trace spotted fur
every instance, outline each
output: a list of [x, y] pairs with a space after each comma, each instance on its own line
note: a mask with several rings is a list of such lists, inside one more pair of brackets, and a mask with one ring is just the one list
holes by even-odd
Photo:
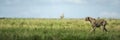
[[107, 26], [107, 21], [103, 19], [97, 19], [97, 20], [94, 18], [90, 17], [86, 17], [85, 20], [90, 22], [92, 26], [92, 30], [90, 31], [95, 31], [95, 29], [101, 27], [102, 26], [103, 31], [106, 31], [107, 33], [106, 24]]

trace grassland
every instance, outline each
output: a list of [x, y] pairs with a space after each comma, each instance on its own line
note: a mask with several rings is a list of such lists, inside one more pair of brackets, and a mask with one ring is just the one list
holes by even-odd
[[104, 32], [99, 28], [97, 28], [95, 33], [90, 33], [91, 27], [90, 23], [85, 21], [82, 19], [61, 19], [63, 20], [55, 19], [25, 19], [19, 18], [21, 19], [12, 18], [14, 19], [0, 19], [0, 40], [120, 40], [120, 22], [119, 18], [117, 21], [117, 19], [115, 20], [111, 19], [113, 20], [107, 20], [108, 22], [108, 24], [106, 28], [107, 28], [109, 32]]

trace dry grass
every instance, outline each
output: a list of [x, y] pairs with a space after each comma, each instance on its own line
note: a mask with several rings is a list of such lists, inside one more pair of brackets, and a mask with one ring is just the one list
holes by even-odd
[[99, 29], [97, 28], [96, 32], [95, 34], [91, 33], [89, 33], [89, 31], [91, 28], [89, 22], [86, 22], [82, 19], [65, 19], [61, 20], [55, 19], [0, 19], [0, 40], [119, 40], [120, 38], [120, 20], [116, 20], [108, 21], [109, 24], [107, 26], [108, 31], [109, 31], [108, 33], [104, 32], [103, 32]]

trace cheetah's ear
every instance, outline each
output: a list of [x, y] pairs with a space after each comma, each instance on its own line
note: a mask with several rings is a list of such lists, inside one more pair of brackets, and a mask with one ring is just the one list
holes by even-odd
[[86, 17], [85, 20], [85, 21], [89, 21], [90, 19], [90, 17]]

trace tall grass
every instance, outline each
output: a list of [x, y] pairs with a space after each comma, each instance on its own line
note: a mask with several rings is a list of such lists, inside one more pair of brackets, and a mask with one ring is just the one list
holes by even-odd
[[107, 28], [109, 31], [110, 32], [104, 32], [99, 28], [97, 28], [95, 33], [90, 33], [91, 27], [89, 23], [90, 22], [86, 22], [82, 19], [65, 19], [61, 20], [55, 19], [0, 19], [0, 40], [119, 40], [120, 38], [120, 20], [115, 20], [109, 21], [108, 19], [108, 23]]

